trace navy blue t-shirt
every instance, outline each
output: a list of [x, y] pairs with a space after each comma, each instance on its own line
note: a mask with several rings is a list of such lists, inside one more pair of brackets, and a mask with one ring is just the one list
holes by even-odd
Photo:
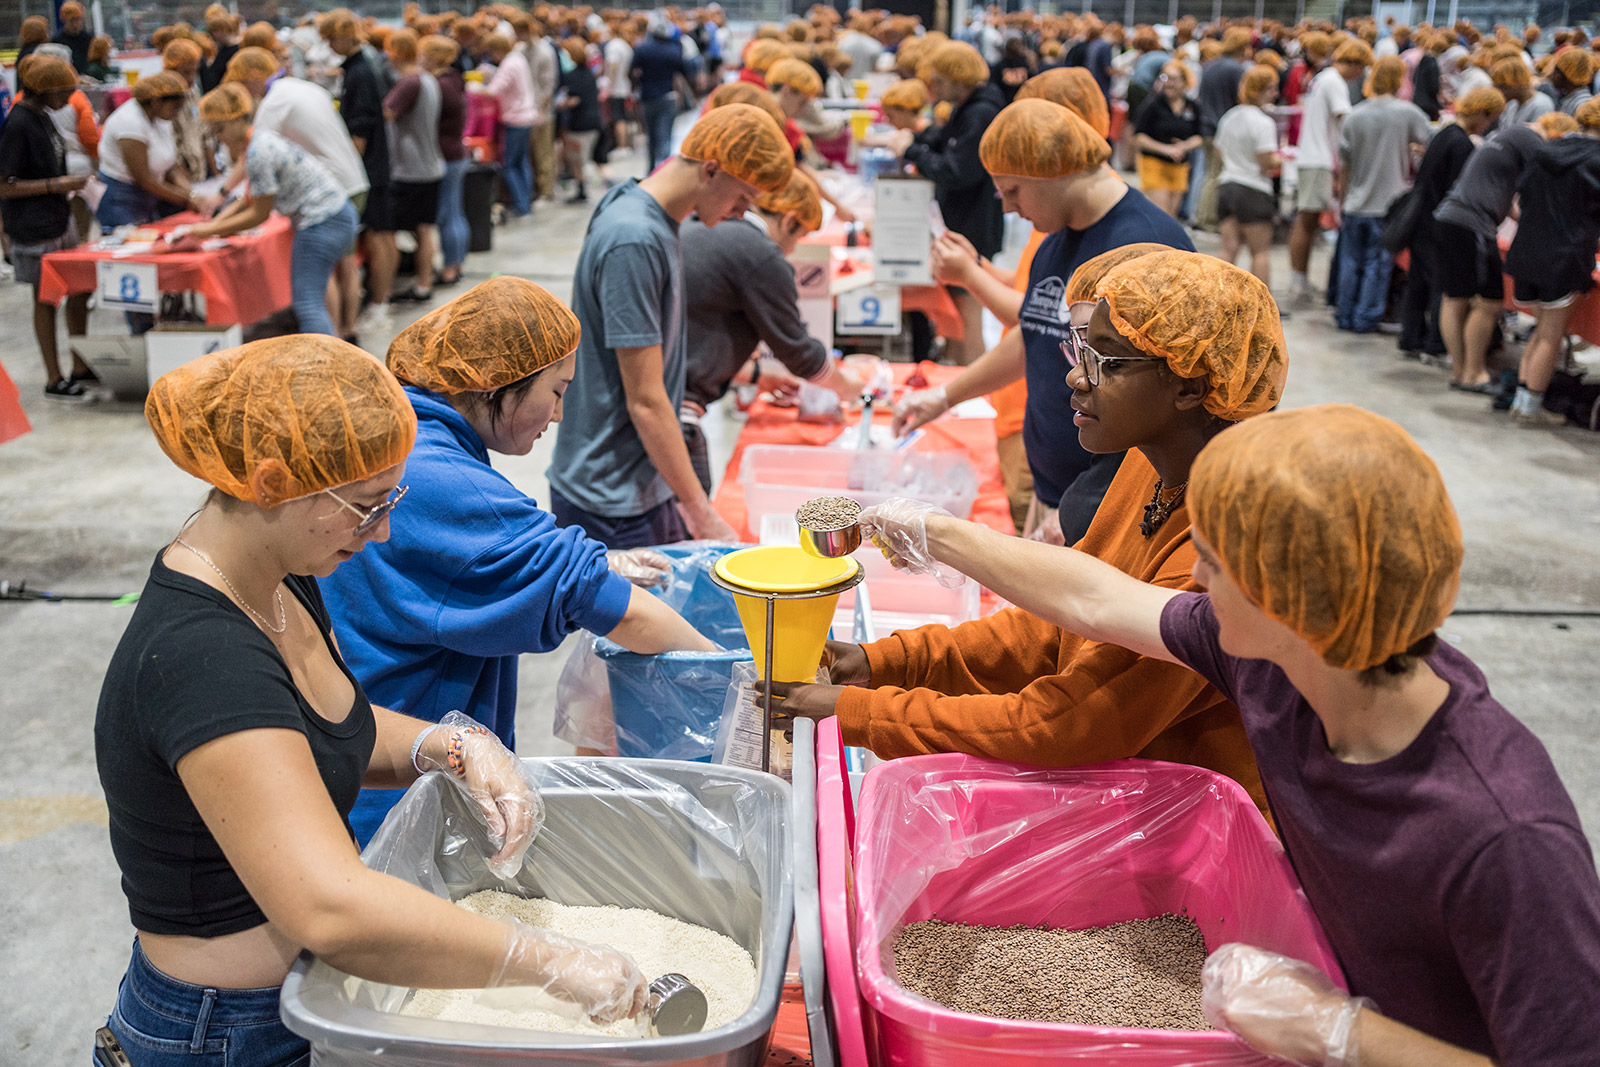
[[[1138, 191], [1131, 188], [1105, 216], [1085, 230], [1061, 230], [1044, 239], [1031, 264], [1028, 293], [1021, 308], [1019, 324], [1025, 346], [1028, 395], [1023, 432], [1025, 448], [1034, 480], [1034, 492], [1049, 506], [1060, 506], [1061, 497], [1089, 467], [1093, 456], [1080, 446], [1068, 402], [1072, 392], [1066, 383], [1067, 366], [1059, 345], [1066, 339], [1068, 312], [1065, 296], [1066, 286], [1079, 265], [1105, 252], [1131, 243], [1152, 242], [1187, 251], [1195, 250], [1182, 226]], [[1110, 479], [1096, 480], [1101, 494]]]

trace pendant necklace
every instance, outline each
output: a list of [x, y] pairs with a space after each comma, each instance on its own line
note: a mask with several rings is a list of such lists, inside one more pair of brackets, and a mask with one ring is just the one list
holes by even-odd
[[1172, 489], [1170, 499], [1164, 497], [1165, 490], [1163, 482], [1158, 479], [1151, 501], [1144, 509], [1144, 518], [1140, 523], [1140, 531], [1145, 538], [1152, 537], [1161, 527], [1174, 509], [1182, 499], [1187, 485], [1187, 479]]
[[275, 592], [278, 624], [275, 628], [266, 618], [252, 608], [239, 593], [225, 574], [207, 554], [178, 537], [174, 539], [174, 543], [195, 554], [219, 576], [238, 604], [265, 629], [274, 634], [281, 634], [286, 630], [287, 620], [282, 596], [281, 585]]

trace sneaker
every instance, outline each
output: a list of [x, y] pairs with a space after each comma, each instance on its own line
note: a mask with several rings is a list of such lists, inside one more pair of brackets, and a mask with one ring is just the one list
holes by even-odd
[[1566, 416], [1546, 409], [1541, 404], [1526, 411], [1512, 410], [1512, 418], [1516, 425], [1526, 428], [1552, 428], [1566, 425], [1568, 421]]
[[361, 312], [355, 325], [355, 333], [365, 335], [390, 332], [392, 325], [392, 310], [388, 303], [382, 304], [370, 304]]
[[44, 393], [47, 399], [68, 402], [81, 402], [90, 398], [83, 383], [67, 379], [59, 379], [44, 386]]
[[400, 302], [405, 303], [423, 303], [432, 299], [433, 294], [431, 289], [424, 291], [417, 289], [414, 285], [408, 289], [391, 294], [390, 303]]

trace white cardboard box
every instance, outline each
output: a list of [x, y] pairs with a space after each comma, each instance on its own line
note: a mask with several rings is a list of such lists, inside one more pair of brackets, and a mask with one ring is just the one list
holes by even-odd
[[235, 325], [222, 329], [199, 323], [158, 326], [144, 335], [147, 352], [148, 382], [153, 382], [166, 373], [198, 357], [243, 344], [241, 326]]

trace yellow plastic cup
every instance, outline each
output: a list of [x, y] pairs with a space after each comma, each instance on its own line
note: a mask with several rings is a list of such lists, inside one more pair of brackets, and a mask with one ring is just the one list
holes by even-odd
[[[854, 576], [860, 565], [852, 558], [822, 559], [808, 555], [798, 546], [758, 546], [729, 553], [715, 564], [718, 577], [750, 593], [733, 592], [735, 602], [759, 676], [764, 676], [767, 661], [766, 630], [767, 593], [802, 593], [829, 588]], [[774, 681], [814, 683], [839, 595], [835, 593], [802, 599], [774, 599], [774, 650], [772, 673]]]
[[127, 85], [131, 86], [137, 83], [139, 76], [139, 71], [132, 69], [128, 69], [124, 72]]
[[872, 120], [872, 112], [867, 110], [852, 109], [849, 114], [849, 119], [854, 139], [859, 141], [864, 139]]
[[856, 99], [863, 101], [867, 99], [870, 87], [867, 79], [853, 79], [853, 89]]

